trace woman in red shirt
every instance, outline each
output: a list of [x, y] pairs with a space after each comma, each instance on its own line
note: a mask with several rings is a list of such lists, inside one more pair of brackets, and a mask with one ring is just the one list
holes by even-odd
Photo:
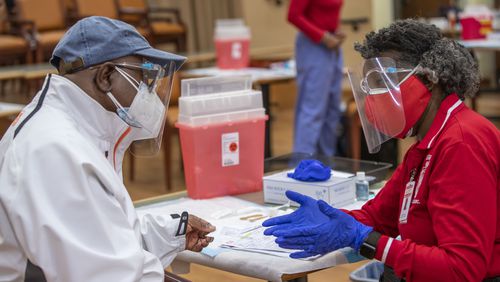
[[360, 77], [350, 71], [350, 79], [368, 147], [372, 152], [376, 152], [381, 143], [393, 137], [400, 138], [415, 136], [417, 141], [407, 152], [403, 161], [382, 190], [359, 210], [349, 212], [336, 209], [323, 202], [289, 191], [287, 195], [302, 206], [292, 214], [270, 219], [262, 224], [270, 227], [264, 234], [277, 236], [276, 242], [282, 247], [301, 250], [290, 256], [297, 258], [323, 254], [345, 247], [351, 247], [365, 257], [382, 261], [386, 265], [382, 281], [500, 281], [500, 131], [489, 121], [466, 106], [463, 100], [476, 94], [479, 88], [479, 75], [478, 66], [468, 51], [455, 41], [443, 37], [437, 27], [412, 20], [396, 21], [387, 28], [367, 34], [364, 42], [354, 47], [365, 59]]
[[333, 156], [336, 152], [336, 128], [341, 116], [340, 108], [341, 98], [341, 85], [343, 77], [343, 61], [340, 46], [345, 36], [338, 30], [340, 12], [343, 2], [342, 0], [291, 0], [288, 16], [288, 20], [300, 30], [297, 36], [295, 49], [296, 55], [298, 94], [295, 119], [294, 151], [308, 153], [320, 153], [324, 155]]

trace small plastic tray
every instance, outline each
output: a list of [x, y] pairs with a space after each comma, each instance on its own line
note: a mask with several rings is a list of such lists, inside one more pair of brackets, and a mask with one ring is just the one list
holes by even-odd
[[265, 108], [260, 108], [258, 109], [241, 111], [237, 111], [228, 113], [215, 114], [199, 116], [194, 117], [186, 116], [179, 114], [178, 122], [185, 125], [194, 126], [201, 126], [210, 124], [229, 123], [242, 120], [252, 120], [252, 119], [265, 117]]
[[352, 272], [351, 273], [349, 277], [351, 281], [358, 282], [379, 282], [379, 279], [384, 270], [384, 264], [378, 261], [371, 261], [361, 267], [357, 269]]
[[192, 117], [211, 114], [215, 114], [246, 110], [261, 108], [263, 107], [262, 96], [261, 91], [245, 90], [246, 91], [230, 92], [203, 95], [183, 97], [179, 97], [179, 114]]
[[196, 78], [190, 79], [186, 79], [182, 80], [181, 85], [181, 97], [190, 97], [200, 95], [218, 94], [223, 93], [243, 91], [248, 91], [252, 89], [252, 80], [250, 74], [245, 76], [233, 76]]

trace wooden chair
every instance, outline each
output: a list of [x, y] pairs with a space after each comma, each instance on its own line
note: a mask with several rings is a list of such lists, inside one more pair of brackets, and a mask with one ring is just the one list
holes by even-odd
[[17, 20], [22, 21], [32, 21], [36, 30], [35, 34], [36, 46], [36, 61], [40, 63], [49, 59], [53, 50], [66, 31], [66, 15], [63, 3], [61, 0], [46, 0], [42, 1], [36, 0], [17, 0], [16, 4], [17, 12]]
[[36, 47], [36, 43], [34, 39], [34, 23], [26, 21], [23, 22], [15, 19], [8, 12], [4, 1], [0, 1], [0, 65], [20, 64], [18, 63], [31, 64], [33, 61], [33, 52]]
[[187, 33], [187, 29], [180, 16], [179, 10], [174, 8], [158, 7], [149, 6], [147, 0], [115, 0], [117, 4], [118, 10], [124, 20], [129, 21], [136, 21], [141, 19], [133, 16], [134, 12], [140, 15], [141, 11], [148, 16], [146, 19], [152, 32], [152, 40], [153, 44], [172, 43], [176, 46], [176, 52], [186, 52], [187, 48], [186, 41]]
[[102, 16], [114, 19], [118, 19], [118, 15], [114, 1], [115, 0], [74, 0], [74, 8], [77, 15], [79, 19], [90, 16]]
[[171, 177], [172, 173], [172, 157], [175, 152], [172, 151], [172, 146], [171, 142], [173, 137], [176, 136], [179, 140], [179, 151], [177, 152], [179, 155], [179, 166], [182, 171], [182, 156], [181, 152], [179, 134], [179, 130], [174, 126], [178, 119], [179, 109], [178, 102], [181, 92], [180, 86], [181, 84], [180, 79], [180, 75], [177, 74], [174, 78], [172, 89], [172, 93], [167, 114], [167, 117], [164, 136], [165, 140], [163, 144], [164, 146], [164, 169], [166, 177], [167, 191], [172, 191]]
[[[127, 17], [132, 17], [142, 19], [146, 19], [145, 11], [119, 11], [116, 0], [73, 0], [73, 7], [75, 15], [72, 16], [77, 19], [81, 19], [85, 17], [92, 16], [100, 16], [127, 21]], [[133, 24], [141, 35], [143, 35], [148, 41], [152, 42], [152, 33], [150, 28], [148, 25], [146, 20], [139, 20]]]
[[356, 105], [355, 101], [352, 97], [347, 103], [346, 114], [348, 122], [349, 145], [350, 143], [349, 153], [350, 153], [349, 157], [353, 159], [361, 159], [361, 144], [362, 140], [361, 129], [362, 129], [361, 124]]
[[[25, 22], [15, 20], [7, 9], [4, 1], [0, 1], [0, 66], [7, 66], [29, 64], [33, 63], [33, 56], [36, 46], [36, 42], [34, 38], [34, 23], [25, 21]], [[22, 92], [24, 85], [22, 79], [17, 75], [13, 77], [7, 73], [3, 72], [0, 76], [3, 76], [0, 80], [0, 96], [3, 97], [8, 92]]]

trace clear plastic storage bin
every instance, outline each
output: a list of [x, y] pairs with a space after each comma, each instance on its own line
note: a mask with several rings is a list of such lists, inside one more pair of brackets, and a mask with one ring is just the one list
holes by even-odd
[[264, 161], [264, 145], [265, 123], [267, 119], [262, 103], [262, 93], [251, 89], [251, 77], [217, 77], [182, 80], [182, 95], [179, 100], [179, 120], [176, 125], [179, 129], [187, 190], [189, 197], [197, 199], [260, 191], [262, 187], [262, 181]]
[[350, 275], [350, 280], [354, 281], [355, 282], [379, 282], [379, 279], [382, 274], [384, 270], [384, 264], [378, 261], [372, 261], [353, 271]]

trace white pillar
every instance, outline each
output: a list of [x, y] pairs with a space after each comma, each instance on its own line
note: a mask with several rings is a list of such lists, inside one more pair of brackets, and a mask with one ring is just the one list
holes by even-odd
[[372, 26], [375, 31], [381, 28], [386, 27], [391, 24], [394, 20], [394, 7], [393, 0], [372, 0]]

